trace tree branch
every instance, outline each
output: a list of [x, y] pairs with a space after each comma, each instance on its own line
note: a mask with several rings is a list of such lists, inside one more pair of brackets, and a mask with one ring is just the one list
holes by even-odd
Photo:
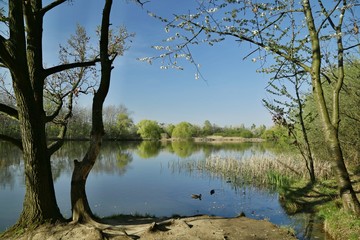
[[142, 8], [143, 6], [143, 5], [151, 1], [147, 1], [143, 2], [139, 0], [134, 0], [141, 5]]
[[318, 2], [321, 8], [322, 13], [324, 14], [326, 18], [323, 21], [320, 25], [320, 26], [317, 31], [318, 35], [320, 31], [327, 20], [329, 21], [329, 23], [334, 30], [336, 30], [336, 27], [334, 23], [330, 17], [337, 8], [339, 5], [341, 1], [339, 0], [338, 2], [331, 11], [332, 12], [328, 13], [323, 4], [321, 0], [318, 0]]
[[1, 65], [7, 68], [11, 68], [9, 67], [12, 66], [13, 62], [13, 59], [9, 53], [7, 45], [8, 40], [7, 40], [2, 36], [0, 34], [0, 61]]
[[0, 103], [0, 112], [2, 112], [9, 116], [10, 117], [14, 119], [18, 120], [18, 111], [14, 108], [2, 103]]
[[7, 135], [1, 134], [0, 135], [0, 140], [3, 140], [8, 142], [11, 143], [16, 146], [21, 150], [23, 150], [22, 143], [23, 142], [19, 139], [14, 138]]
[[65, 2], [67, 0], [57, 0], [53, 2], [42, 8], [39, 12], [39, 13], [43, 15], [47, 12], [61, 4]]
[[63, 126], [61, 130], [61, 133], [59, 134], [59, 138], [55, 139], [57, 140], [55, 141], [48, 146], [48, 154], [50, 155], [54, 154], [57, 150], [61, 148], [65, 140], [66, 131], [67, 127], [65, 126]]
[[64, 64], [56, 66], [46, 69], [45, 70], [45, 77], [62, 71], [67, 70], [74, 68], [81, 67], [86, 67], [93, 66], [98, 62], [101, 60], [97, 58], [91, 61], [83, 62], [68, 63], [70, 64]]
[[262, 48], [269, 48], [269, 52], [270, 51], [290, 61], [295, 63], [306, 71], [310, 73], [310, 67], [305, 64], [298, 59], [294, 58], [288, 54], [284, 52], [280, 51], [278, 47], [273, 47], [269, 45], [267, 45], [261, 42], [255, 41], [255, 40], [244, 35], [228, 32], [220, 32], [216, 30], [209, 29], [195, 23], [191, 22], [191, 24], [195, 25], [195, 26], [204, 30], [208, 32], [212, 32], [221, 35], [230, 36], [240, 39], [237, 41], [245, 41], [253, 44], [258, 46]]
[[46, 122], [50, 122], [54, 120], [59, 114], [61, 110], [63, 105], [63, 101], [59, 101], [61, 102], [57, 105], [57, 107], [53, 113], [51, 115], [47, 116], [46, 117]]
[[356, 44], [342, 49], [345, 51], [349, 50], [356, 47], [360, 46], [360, 43]]

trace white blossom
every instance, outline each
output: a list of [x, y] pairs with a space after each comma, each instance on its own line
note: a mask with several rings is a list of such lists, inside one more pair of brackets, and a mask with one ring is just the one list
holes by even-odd
[[170, 37], [166, 39], [167, 42], [175, 40], [175, 37]]
[[156, 50], [161, 50], [165, 48], [162, 46], [154, 46], [152, 47]]
[[207, 10], [207, 13], [213, 13], [217, 11], [219, 9], [217, 8], [211, 8]]
[[199, 73], [195, 73], [195, 80], [198, 80], [199, 78]]

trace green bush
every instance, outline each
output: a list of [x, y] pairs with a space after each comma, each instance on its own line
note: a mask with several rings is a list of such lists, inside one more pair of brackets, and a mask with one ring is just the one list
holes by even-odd
[[194, 133], [194, 129], [192, 125], [190, 123], [186, 122], [182, 122], [178, 124], [177, 124], [173, 130], [172, 134], [172, 138], [187, 139], [188, 139], [192, 138]]

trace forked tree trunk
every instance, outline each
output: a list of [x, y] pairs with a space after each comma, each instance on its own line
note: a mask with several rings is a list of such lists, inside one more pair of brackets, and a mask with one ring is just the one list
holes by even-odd
[[[312, 53], [312, 64], [310, 73], [311, 77], [314, 97], [317, 104], [317, 108], [320, 116], [323, 128], [325, 141], [329, 154], [330, 160], [335, 171], [336, 171], [339, 193], [342, 200], [343, 207], [345, 210], [360, 216], [360, 204], [352, 185], [345, 163], [338, 134], [339, 134], [339, 97], [340, 99], [339, 93], [343, 84], [344, 77], [343, 68], [343, 48], [341, 39], [337, 40], [338, 48], [338, 66], [339, 72], [338, 81], [333, 89], [332, 119], [330, 116], [326, 103], [322, 87], [321, 76], [321, 62], [320, 39], [316, 29], [309, 0], [303, 1], [303, 2], [304, 11], [311, 41]], [[342, 37], [340, 33], [338, 37]]]

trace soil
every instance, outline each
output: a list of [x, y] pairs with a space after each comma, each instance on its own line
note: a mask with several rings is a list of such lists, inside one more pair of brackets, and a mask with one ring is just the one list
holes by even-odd
[[280, 228], [265, 220], [255, 220], [244, 217], [230, 218], [226, 218], [203, 215], [190, 217], [165, 219], [143, 218], [132, 218], [110, 219], [104, 220], [103, 223], [75, 224], [69, 223], [67, 224], [43, 225], [31, 231], [27, 231], [23, 234], [12, 239], [53, 240], [65, 239], [88, 240], [108, 239], [117, 240], [133, 239], [158, 240], [185, 240], [189, 239], [194, 240], [231, 240], [274, 239], [279, 240], [296, 239], [294, 235], [288, 229]]

